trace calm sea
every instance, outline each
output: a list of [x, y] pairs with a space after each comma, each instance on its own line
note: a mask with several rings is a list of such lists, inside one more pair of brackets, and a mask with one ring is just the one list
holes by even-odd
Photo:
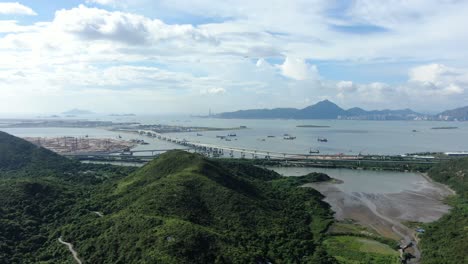
[[[468, 122], [401, 121], [359, 121], [337, 120], [255, 120], [223, 119], [168, 116], [140, 116], [124, 117], [94, 116], [88, 120], [109, 120], [119, 122], [138, 122], [144, 124], [162, 124], [188, 126], [197, 126], [227, 128], [246, 126], [247, 129], [228, 131], [218, 131], [202, 132], [202, 136], [197, 136], [196, 132], [184, 133], [172, 133], [170, 136], [193, 141], [220, 145], [279, 152], [305, 154], [311, 149], [320, 151], [320, 153], [335, 154], [341, 153], [348, 154], [399, 154], [421, 152], [468, 151]], [[117, 137], [118, 133], [108, 131], [101, 129], [77, 128], [0, 128], [0, 130], [22, 137], [29, 136], [70, 136]], [[143, 137], [151, 145], [139, 146], [138, 149], [170, 148], [175, 147], [173, 144]], [[235, 132], [237, 136], [228, 141], [217, 138], [216, 135], [226, 135]], [[306, 128], [296, 127], [299, 125], [306, 125], [329, 126], [320, 128]], [[295, 136], [296, 140], [283, 140], [284, 133]], [[143, 138], [136, 135], [128, 134], [120, 134], [124, 138]], [[454, 126], [458, 129], [431, 129], [435, 127], [445, 127]], [[329, 142], [320, 142], [316, 140], [320, 138], [326, 138]]]

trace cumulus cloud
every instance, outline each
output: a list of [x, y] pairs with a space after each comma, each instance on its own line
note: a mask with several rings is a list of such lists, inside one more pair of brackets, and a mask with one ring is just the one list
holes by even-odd
[[201, 90], [200, 93], [203, 94], [213, 94], [211, 95], [218, 94], [223, 94], [227, 91], [224, 88], [220, 87], [213, 87], [215, 88], [210, 88]]
[[[461, 25], [467, 21], [468, 1], [395, 1], [382, 2], [355, 0], [351, 5], [335, 6], [337, 2], [320, 0], [309, 1], [293, 0], [272, 5], [267, 1], [229, 0], [225, 1], [189, 0], [166, 1], [132, 0], [85, 0], [88, 4], [56, 11], [54, 19], [27, 25], [29, 20], [0, 20], [0, 41], [0, 78], [3, 84], [1, 89], [8, 85], [10, 99], [16, 95], [18, 103], [33, 90], [41, 87], [44, 97], [87, 90], [90, 95], [95, 90], [119, 100], [129, 90], [135, 93], [133, 102], [150, 101], [149, 97], [167, 100], [186, 100], [185, 110], [197, 103], [201, 109], [209, 103], [230, 110], [245, 108], [287, 106], [302, 107], [307, 97], [311, 102], [323, 98], [340, 99], [343, 105], [370, 107], [423, 106], [432, 99], [433, 106], [466, 104], [467, 99], [468, 72], [467, 68], [468, 54], [464, 47], [468, 45], [468, 33]], [[321, 70], [339, 80], [339, 65], [375, 65], [375, 70], [360, 74], [359, 78], [381, 82], [362, 83], [347, 75], [346, 80], [336, 81], [323, 79], [313, 61], [320, 61]], [[339, 32], [329, 25], [358, 25], [383, 27], [390, 29], [379, 34], [364, 35], [353, 32]], [[402, 78], [400, 83], [385, 84], [386, 62], [399, 62], [398, 74], [388, 70], [392, 77]], [[409, 70], [407, 81], [400, 69], [427, 60], [452, 62], [461, 68], [439, 64], [422, 65]], [[229, 96], [218, 96], [216, 101], [205, 95], [229, 93]], [[0, 107], [11, 101], [1, 97]], [[197, 23], [187, 25], [187, 17]], [[172, 111], [168, 102], [165, 110]], [[337, 11], [330, 17], [329, 10]], [[375, 76], [385, 76], [378, 81]], [[182, 17], [184, 22], [175, 24]], [[113, 7], [104, 10], [104, 5]], [[278, 16], [278, 8], [283, 14]]]
[[412, 68], [409, 73], [410, 80], [412, 81], [425, 82], [434, 83], [438, 82], [438, 81], [442, 75], [453, 72], [452, 70], [444, 65], [440, 64], [428, 64], [430, 65], [425, 65]]
[[38, 14], [30, 8], [17, 2], [3, 2], [5, 3], [0, 3], [0, 15], [27, 15], [34, 16]]
[[317, 66], [308, 64], [304, 59], [296, 58], [288, 56], [284, 60], [283, 64], [279, 65], [282, 74], [287, 77], [292, 79], [301, 81], [308, 79], [318, 79], [319, 77]]
[[409, 72], [409, 77], [410, 83], [416, 87], [420, 86], [419, 89], [424, 90], [428, 93], [438, 95], [449, 95], [462, 94], [464, 91], [463, 86], [468, 84], [468, 80], [466, 77], [468, 73], [467, 70], [448, 67], [442, 64], [429, 64], [412, 68]]
[[102, 5], [111, 5], [116, 4], [117, 1], [118, 3], [118, 0], [86, 0], [87, 3], [94, 3]]
[[263, 67], [268, 65], [268, 61], [267, 63], [266, 60], [263, 58], [261, 58], [257, 60], [256, 65], [258, 67]]
[[[386, 107], [395, 108], [404, 108], [416, 106], [425, 110], [434, 108], [441, 104], [447, 104], [451, 102], [456, 105], [466, 105], [467, 98], [464, 87], [468, 84], [468, 69], [449, 67], [442, 64], [427, 64], [411, 68], [408, 72], [408, 80], [402, 83], [391, 85], [379, 82], [357, 84], [350, 81], [342, 81], [336, 82], [335, 86], [337, 91], [336, 98], [341, 102], [349, 105], [349, 101], [356, 101], [355, 105], [370, 105], [376, 108], [382, 108]], [[454, 105], [444, 107], [453, 109]], [[439, 106], [439, 110], [444, 110], [444, 108]]]
[[341, 81], [337, 82], [336, 86], [337, 86], [339, 91], [349, 91], [354, 88], [355, 88], [354, 83], [351, 81]]
[[159, 41], [181, 39], [194, 42], [201, 41], [211, 41], [212, 39], [208, 35], [188, 24], [182, 25], [169, 25], [157, 19], [150, 19], [146, 17], [138, 15], [116, 11], [112, 12], [103, 9], [91, 8], [81, 5], [76, 8], [68, 10], [60, 10], [56, 12], [53, 23], [56, 28], [75, 35], [86, 40], [107, 40], [120, 42], [132, 45], [142, 45], [151, 44]]

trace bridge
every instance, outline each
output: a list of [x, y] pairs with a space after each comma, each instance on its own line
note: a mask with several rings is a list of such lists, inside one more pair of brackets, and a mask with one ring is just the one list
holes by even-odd
[[[337, 162], [341, 164], [356, 164], [358, 167], [363, 161], [367, 164], [385, 163], [392, 164], [400, 163], [428, 165], [440, 162], [441, 158], [437, 159], [425, 157], [417, 157], [411, 156], [407, 157], [382, 155], [345, 155], [341, 154], [335, 155], [311, 154], [305, 154], [289, 153], [227, 146], [189, 141], [185, 139], [181, 139], [167, 136], [153, 131], [145, 130], [138, 130], [138, 134], [147, 136], [179, 145], [181, 150], [200, 153], [206, 156], [219, 158], [223, 157], [236, 158], [241, 158], [262, 159], [280, 161], [288, 161], [307, 164], [336, 164]], [[83, 160], [129, 161], [144, 162], [152, 159], [162, 153], [173, 149], [149, 149], [147, 150], [130, 150], [117, 152], [103, 153], [91, 153], [69, 154], [67, 156]]]

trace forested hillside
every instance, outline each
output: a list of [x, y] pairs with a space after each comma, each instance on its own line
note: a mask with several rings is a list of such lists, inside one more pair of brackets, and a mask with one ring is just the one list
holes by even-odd
[[321, 201], [322, 197], [317, 191], [308, 188], [284, 187], [280, 184], [275, 184], [281, 177], [275, 173], [244, 165], [229, 166], [220, 162], [206, 159], [201, 156], [180, 151], [175, 151], [166, 154], [129, 176], [101, 190], [108, 195], [99, 197], [100, 210], [104, 212], [104, 217], [96, 217], [92, 215], [83, 215], [76, 223], [64, 226], [60, 231], [69, 241], [79, 241], [76, 248], [89, 262], [114, 263], [285, 263], [290, 262], [299, 263], [326, 263], [327, 255], [318, 255], [320, 244], [321, 237], [332, 217], [328, 205]]
[[437, 222], [427, 225], [426, 232], [422, 237], [422, 244], [423, 255], [422, 262], [427, 264], [460, 263], [468, 263], [468, 159], [464, 158], [450, 161], [439, 165], [430, 170], [429, 176], [439, 182], [446, 184], [456, 191], [457, 195], [449, 200], [450, 205], [454, 207], [451, 212], [443, 217]]
[[[64, 224], [73, 221], [75, 215], [80, 212], [90, 213], [88, 209], [81, 206], [81, 202], [89, 199], [93, 190], [98, 186], [112, 179], [117, 179], [132, 172], [134, 168], [129, 168], [106, 165], [81, 164], [62, 157], [46, 149], [37, 147], [30, 143], [2, 132], [0, 134], [0, 263], [38, 263], [38, 256], [51, 245], [56, 245], [58, 236], [57, 229]], [[69, 253], [63, 248], [58, 251], [64, 255]], [[54, 255], [49, 257], [54, 260]]]
[[167, 153], [137, 171], [121, 167], [81, 164], [73, 162], [11, 136], [1, 133], [0, 145], [3, 152], [0, 170], [0, 263], [73, 263], [71, 254], [66, 247], [58, 242], [59, 237], [73, 244], [79, 255], [87, 263], [323, 263], [336, 263], [322, 248], [322, 238], [327, 227], [332, 221], [332, 215], [328, 205], [321, 201], [322, 195], [311, 188], [297, 188], [304, 180], [285, 182], [285, 178], [273, 172], [248, 165], [210, 160], [198, 155], [177, 151]]

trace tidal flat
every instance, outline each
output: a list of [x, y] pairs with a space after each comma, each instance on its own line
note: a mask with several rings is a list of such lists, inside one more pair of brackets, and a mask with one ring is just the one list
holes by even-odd
[[311, 187], [322, 193], [325, 197], [324, 201], [330, 204], [337, 220], [345, 220], [350, 219], [359, 224], [375, 231], [382, 236], [406, 243], [416, 240], [414, 230], [404, 224], [408, 222], [420, 222], [425, 223], [435, 221], [448, 212], [451, 208], [444, 203], [444, 198], [455, 193], [450, 189], [443, 185], [433, 182], [422, 174], [416, 173], [356, 170], [342, 169], [298, 168], [270, 168], [285, 176], [295, 176], [304, 175], [313, 171], [326, 173], [333, 178], [338, 179], [340, 183], [330, 182], [305, 184], [304, 187]]

